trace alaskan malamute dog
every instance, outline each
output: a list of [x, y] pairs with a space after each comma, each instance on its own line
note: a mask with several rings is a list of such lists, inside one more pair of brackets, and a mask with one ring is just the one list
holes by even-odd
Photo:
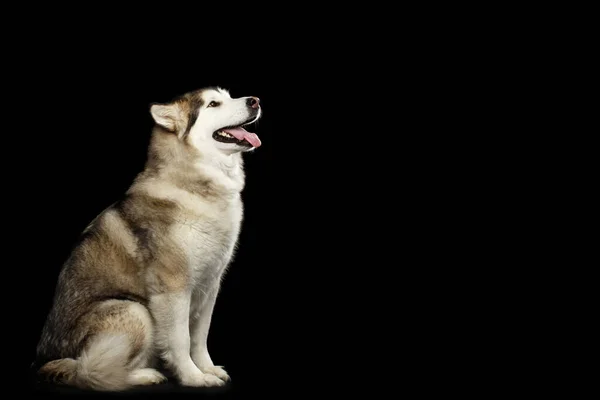
[[155, 367], [159, 358], [183, 386], [220, 386], [230, 378], [224, 369], [214, 365], [207, 348], [207, 338], [221, 279], [235, 250], [243, 214], [241, 195], [244, 184], [242, 153], [261, 146], [258, 136], [245, 130], [244, 126], [260, 119], [261, 108], [257, 97], [231, 98], [227, 91], [219, 88], [207, 88], [186, 94], [167, 104], [154, 104], [149, 109], [155, 123], [144, 170], [137, 176], [123, 198], [98, 215], [83, 232], [81, 240], [63, 266], [58, 279], [53, 305], [46, 320], [37, 349], [37, 363], [40, 375], [61, 383], [88, 389], [118, 391], [134, 386], [158, 383], [167, 379]]

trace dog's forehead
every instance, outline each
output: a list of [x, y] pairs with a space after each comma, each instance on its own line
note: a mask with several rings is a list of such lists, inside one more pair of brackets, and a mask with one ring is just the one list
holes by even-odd
[[207, 88], [203, 90], [202, 89], [201, 96], [205, 101], [208, 99], [223, 99], [230, 98], [230, 96], [229, 92], [225, 89], [224, 89], [217, 87], [210, 87], [212, 88]]

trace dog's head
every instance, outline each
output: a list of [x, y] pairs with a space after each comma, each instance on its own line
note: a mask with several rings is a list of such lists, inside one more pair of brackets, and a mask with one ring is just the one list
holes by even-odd
[[153, 119], [158, 127], [176, 135], [177, 137], [201, 151], [209, 151], [214, 150], [227, 154], [249, 151], [261, 146], [261, 142], [257, 135], [247, 131], [244, 127], [258, 120], [261, 115], [261, 108], [257, 97], [248, 97], [232, 98], [226, 90], [218, 88], [207, 88], [186, 94], [168, 104], [153, 104], [150, 109]]

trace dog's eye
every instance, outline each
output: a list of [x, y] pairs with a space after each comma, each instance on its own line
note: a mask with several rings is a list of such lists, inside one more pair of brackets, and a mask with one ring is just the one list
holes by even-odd
[[219, 103], [215, 101], [211, 101], [208, 105], [207, 107], [215, 107], [219, 106], [220, 103]]

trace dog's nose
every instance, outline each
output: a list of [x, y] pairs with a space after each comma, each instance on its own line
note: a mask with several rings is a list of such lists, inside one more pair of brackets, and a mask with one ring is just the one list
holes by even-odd
[[247, 105], [252, 108], [258, 108], [260, 100], [256, 97], [249, 97], [247, 100]]

